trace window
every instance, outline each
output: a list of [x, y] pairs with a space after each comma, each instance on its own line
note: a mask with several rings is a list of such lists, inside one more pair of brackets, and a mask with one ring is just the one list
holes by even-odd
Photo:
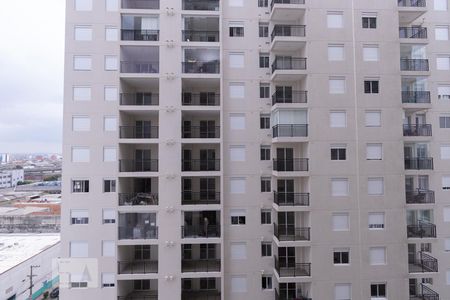
[[344, 59], [344, 45], [340, 44], [338, 45], [328, 45], [328, 60], [331, 61], [343, 61]]
[[258, 7], [268, 7], [268, 0], [258, 0]]
[[366, 145], [366, 159], [369, 160], [381, 160], [382, 158], [382, 144], [373, 144], [371, 143]]
[[91, 89], [90, 87], [82, 86], [74, 86], [73, 89], [73, 100], [76, 101], [90, 101], [91, 99]]
[[271, 151], [270, 146], [261, 146], [260, 149], [260, 160], [271, 160], [271, 156], [270, 151]]
[[351, 298], [351, 284], [336, 284], [334, 288], [334, 299], [337, 300], [350, 300]]
[[372, 213], [369, 213], [368, 218], [368, 226], [369, 230], [380, 230], [384, 229], [385, 216], [384, 213], [380, 212], [376, 212]]
[[335, 145], [331, 145], [331, 160], [346, 160], [346, 145], [341, 144], [337, 144]]
[[91, 26], [84, 26], [78, 25], [74, 27], [74, 39], [77, 41], [91, 41], [92, 39], [92, 30]]
[[89, 257], [88, 256], [88, 243], [85, 241], [71, 241], [70, 244], [70, 257], [77, 258]]
[[328, 28], [343, 28], [343, 12], [327, 12], [327, 24]]
[[246, 151], [245, 146], [241, 145], [237, 145], [235, 146], [230, 146], [230, 160], [234, 162], [241, 162], [246, 160]]
[[381, 125], [381, 111], [366, 111], [365, 114], [365, 123], [366, 127], [380, 127]]
[[228, 0], [229, 6], [232, 7], [243, 7], [244, 5], [244, 0]]
[[447, 26], [436, 26], [435, 29], [435, 40], [442, 41], [448, 40], [449, 38], [449, 27]]
[[450, 100], [450, 85], [442, 85], [438, 86], [438, 99], [441, 100]]
[[260, 117], [260, 129], [270, 129], [270, 115], [266, 114], [261, 114]]
[[379, 92], [379, 81], [377, 80], [364, 80], [364, 93], [367, 94], [378, 94]]
[[117, 118], [113, 116], [106, 116], [108, 117], [104, 117], [104, 131], [116, 131], [117, 129]]
[[269, 209], [262, 209], [261, 212], [261, 224], [264, 225], [271, 225], [271, 210]]
[[77, 163], [83, 162], [81, 163], [89, 162], [90, 160], [90, 151], [88, 147], [73, 147], [72, 150], [72, 162]]
[[115, 248], [115, 242], [111, 240], [104, 240], [106, 241], [102, 241], [102, 256], [109, 257], [115, 257], [116, 253]]
[[450, 158], [450, 144], [440, 145], [440, 158], [443, 160], [449, 160]]
[[235, 52], [237, 53], [229, 53], [229, 67], [232, 68], [243, 68], [244, 66], [244, 57], [245, 59], [244, 53], [238, 52], [240, 53]]
[[110, 287], [114, 287], [115, 285], [115, 274], [113, 273], [102, 273], [102, 287], [105, 288]]
[[362, 19], [362, 28], [370, 29], [374, 29], [377, 28], [377, 17], [375, 16], [363, 16]]
[[232, 276], [231, 279], [231, 292], [234, 293], [243, 293], [247, 292], [247, 280], [246, 276]]
[[91, 125], [90, 118], [87, 116], [73, 116], [72, 119], [72, 130], [75, 131], [90, 131], [90, 123]]
[[445, 71], [450, 70], [450, 56], [444, 55], [439, 55], [441, 56], [437, 56], [436, 61], [436, 66], [437, 70], [443, 70]]
[[363, 60], [367, 62], [378, 61], [379, 61], [379, 50], [378, 45], [364, 45], [363, 48]]
[[268, 83], [260, 83], [260, 98], [270, 98], [270, 84]]
[[349, 231], [349, 214], [347, 213], [336, 213], [332, 215], [332, 227], [333, 231]]
[[349, 190], [349, 186], [348, 179], [344, 178], [335, 178], [331, 180], [331, 192], [332, 196], [338, 197], [341, 196], [348, 196]]
[[448, 252], [450, 251], [450, 238], [445, 238], [444, 243], [444, 249], [447, 253]]
[[75, 10], [78, 11], [91, 11], [92, 9], [92, 0], [75, 0]]
[[450, 285], [450, 269], [446, 271], [446, 285]]
[[269, 24], [267, 23], [259, 23], [259, 37], [268, 37], [269, 35]]
[[271, 178], [269, 177], [261, 177], [261, 192], [271, 192]]
[[116, 180], [110, 179], [104, 179], [103, 182], [103, 192], [105, 193], [116, 192]]
[[329, 81], [329, 93], [332, 94], [344, 94], [345, 92], [345, 78], [338, 77], [340, 78], [330, 78]]
[[231, 259], [238, 260], [248, 259], [247, 258], [247, 244], [244, 242], [240, 243], [231, 243]]
[[118, 99], [118, 89], [117, 87], [107, 86], [104, 89], [104, 100], [107, 101], [117, 101]]
[[229, 83], [229, 88], [230, 98], [244, 98], [245, 96], [245, 84], [240, 82], [233, 82]]
[[330, 127], [333, 128], [345, 128], [346, 126], [346, 112], [344, 111], [333, 111], [335, 112], [330, 112]]
[[229, 25], [229, 36], [232, 37], [243, 37], [244, 35], [244, 22], [230, 22]]
[[119, 6], [119, 0], [106, 0], [106, 11], [117, 11]]
[[272, 276], [270, 275], [262, 275], [262, 289], [265, 290], [267, 289], [270, 290], [272, 289]]
[[113, 147], [104, 147], [103, 152], [103, 161], [106, 162], [113, 162], [117, 161], [117, 148]]
[[72, 180], [72, 193], [88, 193], [89, 191], [89, 180]]
[[444, 222], [450, 222], [450, 207], [448, 206], [446, 208], [445, 206], [443, 212], [444, 218]]
[[442, 179], [442, 189], [445, 190], [450, 190], [450, 176], [443, 176]]
[[259, 67], [262, 68], [268, 68], [270, 67], [269, 58], [269, 54], [267, 53], [260, 53], [259, 56]]
[[450, 116], [440, 116], [439, 119], [440, 128], [450, 128]]
[[349, 264], [349, 249], [334, 249], [333, 252], [333, 262], [335, 265], [344, 264]]
[[75, 273], [70, 273], [70, 288], [87, 288], [88, 286], [88, 281], [87, 283], [88, 278], [83, 274]]
[[239, 209], [235, 209], [230, 211], [231, 219], [231, 224], [234, 225], [245, 225], [246, 223], [246, 211], [244, 210]]
[[383, 178], [368, 178], [368, 195], [383, 195], [384, 191], [384, 182]]
[[89, 222], [88, 210], [84, 209], [74, 209], [76, 210], [71, 210], [71, 224], [74, 225], [84, 224], [88, 224]]
[[447, 1], [449, 0], [434, 0], [434, 10], [441, 11], [447, 11], [448, 7]]
[[106, 28], [105, 26], [105, 40], [108, 41], [117, 41], [118, 39], [118, 28], [116, 27], [111, 26], [107, 26]]
[[116, 211], [113, 209], [103, 209], [103, 224], [111, 224], [115, 223], [116, 217]]
[[92, 60], [90, 56], [74, 56], [73, 59], [73, 67], [75, 71], [87, 71], [91, 70], [92, 66]]
[[384, 247], [373, 247], [369, 249], [369, 257], [370, 265], [385, 265], [386, 263], [386, 248]]
[[245, 114], [241, 114], [235, 113], [237, 114], [230, 114], [230, 128], [234, 130], [241, 130], [245, 129], [246, 125], [245, 124]]
[[105, 66], [104, 66], [106, 71], [113, 71], [118, 70], [118, 60], [117, 56], [114, 56], [109, 55], [105, 56]]
[[230, 190], [231, 194], [244, 194], [246, 190], [246, 179], [244, 178], [230, 178]]
[[261, 245], [261, 253], [262, 257], [271, 257], [272, 255], [272, 243], [270, 242], [262, 242]]
[[371, 284], [370, 289], [371, 287], [371, 297], [374, 298], [381, 298], [385, 299], [386, 297], [386, 284], [384, 283], [379, 283], [377, 284]]

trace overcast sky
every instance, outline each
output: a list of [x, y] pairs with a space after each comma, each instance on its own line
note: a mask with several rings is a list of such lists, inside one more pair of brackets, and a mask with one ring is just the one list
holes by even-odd
[[16, 0], [12, 1], [1, 1], [0, 20], [0, 152], [18, 153], [29, 152], [61, 152], [62, 128], [63, 78], [65, 0]]

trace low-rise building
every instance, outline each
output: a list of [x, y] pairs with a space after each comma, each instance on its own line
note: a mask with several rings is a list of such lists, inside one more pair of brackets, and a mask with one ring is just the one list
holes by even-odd
[[17, 186], [17, 183], [24, 180], [24, 170], [21, 168], [15, 168], [17, 169], [0, 170], [0, 188], [8, 188]]

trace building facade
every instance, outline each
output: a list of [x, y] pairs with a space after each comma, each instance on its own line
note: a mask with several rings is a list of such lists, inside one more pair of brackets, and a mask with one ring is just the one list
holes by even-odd
[[23, 181], [24, 179], [24, 170], [22, 169], [9, 169], [5, 170], [0, 170], [0, 188], [5, 188], [16, 187], [18, 182]]
[[95, 258], [98, 263], [98, 286], [77, 274], [70, 277], [69, 288], [61, 289], [61, 299], [234, 299], [444, 299], [450, 296], [450, 204], [447, 200], [450, 183], [450, 57], [448, 0], [317, 0], [67, 0], [62, 231], [62, 258]]

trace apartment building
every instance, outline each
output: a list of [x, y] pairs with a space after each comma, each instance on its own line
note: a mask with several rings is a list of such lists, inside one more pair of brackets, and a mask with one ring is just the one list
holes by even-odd
[[87, 277], [75, 272], [68, 277], [68, 287], [61, 290], [61, 299], [180, 299], [184, 300], [299, 299], [388, 299], [433, 300], [450, 298], [450, 203], [447, 195], [450, 187], [450, 55], [448, 0], [67, 0], [62, 231], [62, 257], [75, 260], [95, 259], [99, 271]]

